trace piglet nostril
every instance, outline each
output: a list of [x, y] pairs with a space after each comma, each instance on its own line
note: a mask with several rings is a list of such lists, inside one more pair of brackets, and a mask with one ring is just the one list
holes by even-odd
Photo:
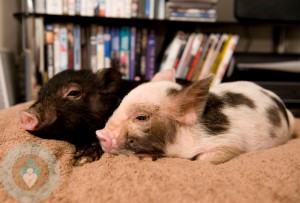
[[104, 134], [102, 130], [98, 130], [97, 132], [96, 130], [96, 134], [100, 142], [101, 146], [104, 151], [109, 152], [111, 150], [112, 146], [112, 139], [108, 136]]
[[39, 122], [38, 118], [34, 115], [26, 111], [21, 111], [20, 114], [20, 122], [21, 126], [23, 129], [32, 131], [37, 129], [39, 124]]

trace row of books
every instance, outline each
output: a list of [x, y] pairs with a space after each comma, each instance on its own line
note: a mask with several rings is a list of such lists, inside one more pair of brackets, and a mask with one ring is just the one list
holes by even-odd
[[221, 82], [229, 63], [235, 49], [235, 47], [239, 39], [238, 35], [226, 33], [212, 33], [208, 34], [199, 32], [200, 33], [186, 33], [182, 31], [178, 31], [174, 38], [170, 44], [167, 48], [164, 54], [164, 59], [161, 64], [160, 70], [164, 70], [172, 68], [176, 69], [176, 77], [187, 80], [194, 81], [202, 79], [206, 77], [210, 74], [214, 74], [215, 77], [211, 85], [217, 84]]
[[70, 15], [93, 16], [111, 17], [130, 18], [138, 18], [161, 19], [165, 19], [165, 0], [26, 0], [26, 6], [23, 11], [31, 13], [47, 14], [62, 15]]
[[217, 4], [217, 0], [185, 0], [187, 1], [179, 0], [171, 0], [166, 3], [166, 19], [172, 20], [189, 21], [211, 22], [215, 22], [217, 19], [217, 14], [216, 10]]
[[45, 64], [44, 68], [39, 67], [40, 72], [43, 76], [43, 83], [47, 82], [47, 80], [57, 73], [67, 69], [72, 69], [76, 70], [85, 69], [90, 69], [95, 72], [102, 69], [112, 67], [118, 68], [123, 75], [123, 79], [136, 80], [150, 80], [154, 74], [156, 60], [156, 36], [153, 30], [149, 30], [145, 28], [141, 29], [134, 27], [106, 27], [98, 25], [93, 25], [85, 27], [75, 24], [47, 24], [45, 27]]

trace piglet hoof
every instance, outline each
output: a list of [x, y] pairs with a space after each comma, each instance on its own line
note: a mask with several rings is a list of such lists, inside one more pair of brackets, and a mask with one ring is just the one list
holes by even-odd
[[82, 156], [84, 157], [79, 157], [81, 158], [77, 159], [74, 165], [77, 166], [83, 166], [84, 164], [93, 162], [93, 159], [92, 158], [87, 156]]

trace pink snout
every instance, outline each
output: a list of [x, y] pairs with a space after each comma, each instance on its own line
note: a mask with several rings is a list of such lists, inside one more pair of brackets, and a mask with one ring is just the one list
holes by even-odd
[[113, 139], [114, 140], [111, 135], [111, 132], [103, 129], [102, 130], [98, 130], [97, 129], [96, 134], [100, 142], [101, 146], [103, 150], [103, 151], [108, 152], [110, 152], [113, 148], [114, 143]]
[[21, 111], [20, 114], [20, 123], [21, 127], [25, 130], [33, 131], [38, 129], [39, 121], [36, 115], [30, 113], [26, 111]]

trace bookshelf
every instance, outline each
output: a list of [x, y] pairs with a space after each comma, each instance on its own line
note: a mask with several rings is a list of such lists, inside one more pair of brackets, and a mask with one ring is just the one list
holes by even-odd
[[[283, 58], [290, 55], [290, 60], [299, 60], [299, 53], [289, 53], [282, 50], [283, 42], [282, 37], [284, 37], [286, 30], [299, 26], [299, 22], [263, 21], [255, 21], [251, 20], [243, 21], [239, 21], [234, 18], [233, 4], [233, 0], [227, 0], [225, 1], [215, 1], [220, 6], [217, 6], [217, 19], [213, 22], [186, 21], [178, 20], [171, 20], [164, 18], [134, 18], [72, 15], [63, 15], [39, 13], [25, 11], [16, 13], [15, 17], [20, 20], [22, 26], [24, 31], [23, 38], [24, 43], [36, 31], [33, 24], [35, 19], [41, 19], [43, 25], [59, 23], [57, 24], [77, 24], [81, 26], [99, 25], [106, 27], [119, 27], [123, 26], [130, 27], [135, 27], [138, 29], [154, 30], [156, 35], [155, 60], [155, 72], [159, 71], [161, 63], [164, 59], [164, 55], [165, 51], [179, 30], [189, 33], [197, 31], [205, 33], [236, 33], [240, 38], [236, 48], [235, 53], [229, 65], [232, 70], [236, 65], [233, 61], [240, 61], [240, 58], [247, 58], [252, 61], [253, 57], [259, 58], [268, 55], [271, 62], [275, 58]], [[26, 95], [25, 100], [29, 100], [33, 99], [36, 92], [32, 87], [33, 83], [42, 83], [40, 78], [32, 78], [38, 66], [35, 59], [36, 53], [32, 49], [29, 44], [23, 43], [23, 54], [26, 73]], [[226, 74], [223, 81], [231, 81], [243, 79], [242, 74], [235, 72], [232, 74]], [[296, 96], [296, 99], [286, 99], [287, 103], [291, 103], [297, 106], [300, 102], [300, 98]], [[228, 13], [226, 9], [222, 11], [222, 7], [227, 3], [230, 2], [229, 10], [230, 16], [225, 16], [224, 13]], [[270, 81], [268, 80], [274, 76], [268, 75], [262, 82]], [[250, 80], [256, 81], [256, 74], [252, 74]], [[294, 86], [298, 87], [300, 81], [292, 81]], [[263, 33], [261, 36], [257, 36], [256, 32]], [[279, 83], [272, 87], [277, 88]], [[264, 39], [261, 44], [260, 37]], [[294, 92], [298, 96], [298, 91]], [[283, 80], [279, 82], [288, 82]], [[282, 93], [282, 88], [279, 89]]]

